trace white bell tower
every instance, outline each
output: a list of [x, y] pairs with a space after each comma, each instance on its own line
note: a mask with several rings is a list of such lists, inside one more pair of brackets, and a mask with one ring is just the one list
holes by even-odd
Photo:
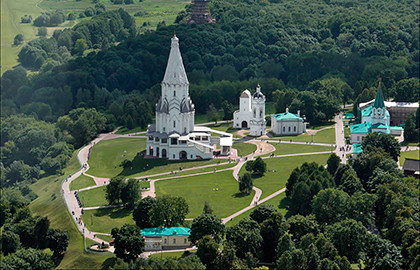
[[258, 84], [256, 91], [252, 96], [251, 101], [251, 106], [250, 129], [250, 135], [253, 136], [262, 136], [266, 134], [266, 130], [265, 109], [265, 102], [266, 100], [264, 95], [262, 94], [260, 85]]

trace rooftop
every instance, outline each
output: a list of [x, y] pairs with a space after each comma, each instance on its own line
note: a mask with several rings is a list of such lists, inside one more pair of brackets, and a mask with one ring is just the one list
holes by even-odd
[[365, 123], [350, 125], [350, 130], [352, 134], [365, 134], [369, 133], [371, 127], [371, 123], [369, 122]]
[[416, 172], [420, 171], [420, 160], [418, 159], [414, 159], [406, 158], [403, 166], [403, 170], [412, 171]]
[[143, 229], [141, 230], [141, 234], [146, 237], [156, 237], [156, 238], [164, 236], [171, 236], [175, 235], [182, 236], [189, 236], [190, 234], [190, 230], [189, 228], [181, 227], [166, 227], [168, 228], [162, 227], [157, 227], [153, 228], [149, 228]]
[[288, 112], [287, 110], [286, 112], [282, 113], [275, 114], [271, 115], [278, 120], [286, 120], [299, 119], [304, 120], [301, 117], [296, 114]]
[[363, 152], [362, 144], [358, 143], [354, 143], [356, 144], [353, 144], [353, 152], [354, 154], [358, 154]]

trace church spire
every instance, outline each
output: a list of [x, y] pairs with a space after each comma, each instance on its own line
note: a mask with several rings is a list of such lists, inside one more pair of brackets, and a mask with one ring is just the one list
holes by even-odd
[[379, 83], [378, 90], [373, 106], [375, 108], [384, 108], [385, 106], [384, 102], [384, 98], [383, 93], [381, 87], [381, 78], [379, 78]]
[[179, 48], [179, 39], [174, 35], [171, 40], [171, 48], [166, 69], [163, 81], [161, 82], [168, 84], [177, 84], [179, 85], [184, 84], [188, 84], [188, 79], [184, 67], [181, 55]]

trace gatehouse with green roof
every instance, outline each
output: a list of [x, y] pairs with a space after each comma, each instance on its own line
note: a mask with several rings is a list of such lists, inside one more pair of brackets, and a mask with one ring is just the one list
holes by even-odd
[[296, 114], [289, 112], [287, 108], [285, 112], [271, 115], [271, 122], [272, 132], [276, 135], [298, 135], [306, 132], [306, 123], [305, 125], [304, 120], [300, 115], [300, 110]]
[[191, 246], [191, 242], [189, 240], [190, 232], [190, 228], [180, 227], [155, 227], [153, 228], [146, 228], [141, 230], [141, 234], [145, 237], [145, 247], [146, 251], [152, 251], [172, 249], [177, 249], [186, 248]]

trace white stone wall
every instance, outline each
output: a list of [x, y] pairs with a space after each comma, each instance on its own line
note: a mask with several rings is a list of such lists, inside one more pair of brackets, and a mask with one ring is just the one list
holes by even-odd
[[357, 143], [361, 143], [363, 138], [368, 135], [366, 134], [351, 134], [350, 137], [351, 140], [351, 144]]
[[233, 116], [234, 118], [234, 122], [233, 127], [236, 128], [242, 128], [242, 122], [246, 120], [247, 126], [248, 129], [250, 127], [251, 109], [251, 101], [250, 97], [240, 97], [240, 99], [239, 106], [240, 106], [239, 110], [234, 112]]

